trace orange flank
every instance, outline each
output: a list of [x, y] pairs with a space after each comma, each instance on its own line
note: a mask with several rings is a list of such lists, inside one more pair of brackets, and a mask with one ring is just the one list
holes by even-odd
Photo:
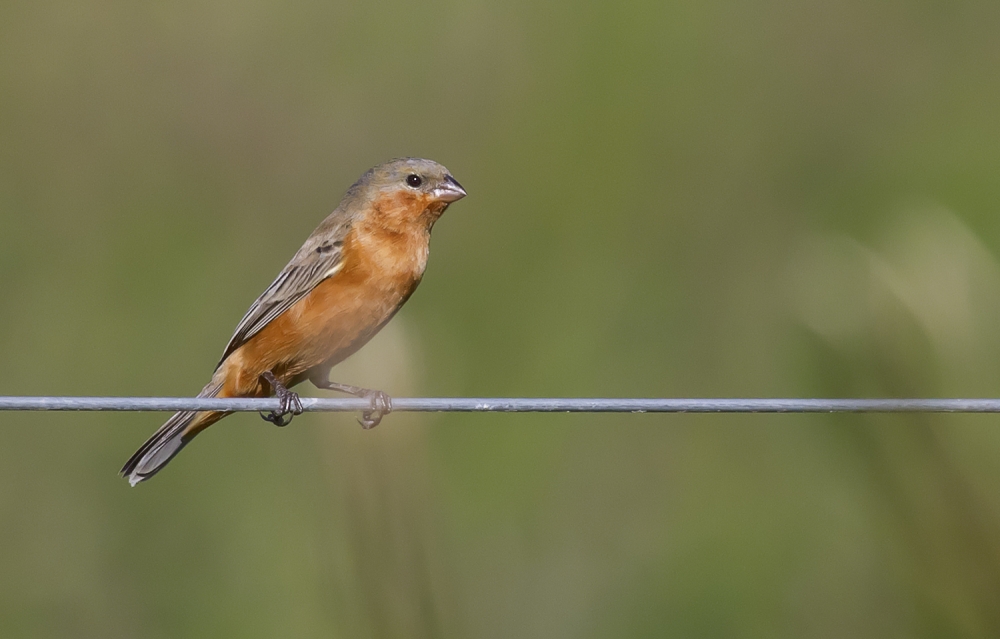
[[225, 379], [221, 397], [265, 397], [270, 395], [269, 388], [260, 378], [264, 371], [271, 371], [286, 387], [300, 382], [303, 374], [320, 365], [331, 367], [345, 359], [371, 338], [396, 312], [417, 287], [426, 266], [430, 235], [429, 230], [413, 212], [427, 211], [431, 202], [393, 195], [381, 197], [373, 203], [374, 210], [381, 213], [370, 220], [360, 223], [345, 236], [341, 267], [229, 357], [223, 365]]

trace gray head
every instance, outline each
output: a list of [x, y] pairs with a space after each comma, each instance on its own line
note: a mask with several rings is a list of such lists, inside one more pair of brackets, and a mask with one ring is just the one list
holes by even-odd
[[419, 158], [399, 158], [377, 165], [364, 174], [349, 190], [349, 195], [362, 194], [372, 198], [388, 192], [399, 192], [422, 196], [422, 200], [444, 204], [452, 203], [464, 197], [466, 192], [445, 167], [435, 161]]

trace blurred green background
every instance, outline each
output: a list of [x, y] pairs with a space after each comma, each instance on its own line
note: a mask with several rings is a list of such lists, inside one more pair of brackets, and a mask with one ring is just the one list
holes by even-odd
[[[653, 396], [1000, 396], [1000, 3], [884, 0], [781, 1], [351, 3], [43, 1], [0, 4], [0, 394], [192, 396], [205, 383], [240, 316], [352, 182], [371, 165], [397, 155], [419, 155], [445, 163], [470, 192], [437, 224], [427, 276], [412, 301], [376, 340], [334, 372], [334, 378], [400, 395]], [[1000, 426], [994, 416], [391, 415], [374, 431], [362, 432], [352, 415], [304, 415], [284, 430], [240, 414], [211, 429], [154, 480], [133, 490], [115, 472], [165, 414], [0, 414], [0, 637], [990, 637], [1000, 632]]]

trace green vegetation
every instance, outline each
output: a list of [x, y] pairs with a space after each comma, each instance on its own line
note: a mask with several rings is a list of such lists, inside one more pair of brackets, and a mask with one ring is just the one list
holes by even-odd
[[[244, 311], [363, 170], [390, 157], [415, 154], [443, 162], [470, 192], [437, 224], [426, 281], [388, 330], [333, 374], [338, 381], [377, 386], [396, 395], [811, 396], [1000, 396], [1000, 73], [1000, 3], [841, 0], [837, 2], [425, 3], [41, 2], [0, 7], [0, 394], [191, 395], [201, 388]], [[167, 416], [161, 414], [0, 414], [0, 637], [795, 637], [988, 637], [1000, 634], [1000, 428], [996, 416], [390, 415], [375, 431], [363, 432], [350, 415], [304, 415], [280, 430], [251, 415], [232, 416], [201, 437], [155, 479], [133, 490], [114, 471]]]

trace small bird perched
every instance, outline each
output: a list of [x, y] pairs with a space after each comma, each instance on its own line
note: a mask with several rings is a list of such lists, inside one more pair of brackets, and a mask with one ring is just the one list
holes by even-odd
[[[362, 427], [373, 428], [392, 407], [385, 393], [328, 381], [330, 369], [363, 346], [392, 318], [419, 285], [427, 263], [431, 228], [449, 205], [467, 194], [445, 167], [428, 159], [401, 158], [373, 167], [350, 187], [337, 208], [318, 227], [241, 320], [210, 380], [198, 397], [269, 397], [274, 393], [281, 401], [281, 410], [262, 417], [282, 427], [303, 410], [298, 395], [287, 389], [307, 379], [319, 388], [339, 391], [370, 399], [373, 408], [362, 415]], [[185, 411], [176, 413], [153, 434], [120, 470], [133, 486], [157, 473], [197, 434], [230, 413]]]

